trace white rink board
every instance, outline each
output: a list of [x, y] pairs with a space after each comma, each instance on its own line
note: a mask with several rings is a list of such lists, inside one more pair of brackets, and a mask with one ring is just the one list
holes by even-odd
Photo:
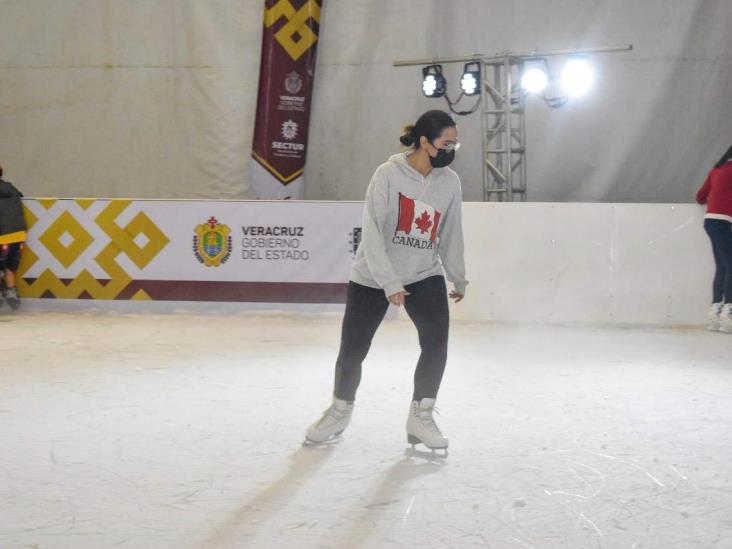
[[697, 205], [629, 204], [464, 203], [464, 214], [467, 272], [470, 283], [465, 301], [452, 308], [453, 318], [467, 320], [485, 320], [501, 322], [590, 322], [628, 324], [693, 325], [703, 323], [710, 302], [713, 267], [711, 248], [703, 228], [704, 210]]
[[[468, 285], [467, 299], [451, 308], [454, 319], [520, 323], [591, 323], [614, 324], [693, 325], [703, 324], [711, 296], [713, 265], [711, 248], [703, 229], [703, 208], [693, 204], [495, 203], [463, 203]], [[168, 234], [181, 235], [141, 272], [121, 254], [123, 265], [135, 279], [167, 279], [181, 277], [193, 281], [249, 281], [255, 283], [285, 281], [345, 284], [351, 260], [348, 232], [361, 224], [361, 203], [346, 202], [318, 203], [308, 202], [210, 202], [202, 210], [199, 203], [172, 203], [179, 216], [152, 216]], [[320, 230], [309, 231], [308, 248], [317, 249], [318, 264], [306, 271], [300, 268], [290, 272], [277, 265], [249, 262], [245, 270], [237, 268], [241, 236], [235, 238], [232, 261], [218, 269], [206, 269], [196, 262], [189, 247], [193, 228], [214, 214], [238, 232], [243, 219], [248, 224], [314, 223]], [[30, 274], [37, 275], [49, 266], [60, 276], [73, 275], [43, 256]], [[50, 300], [27, 300], [27, 307], [58, 310], [61, 305]], [[116, 306], [110, 301], [80, 300], [74, 308]], [[164, 200], [143, 202], [151, 215], [170, 206]], [[312, 218], [312, 207], [327, 209], [327, 216]], [[123, 224], [135, 211], [137, 202], [119, 218]], [[169, 301], [170, 309], [199, 310]], [[144, 304], [128, 303], [132, 310], [146, 311]], [[92, 258], [99, 251], [93, 245], [84, 257]], [[200, 303], [209, 313], [215, 303]], [[84, 265], [94, 274], [95, 264]], [[221, 312], [231, 311], [221, 302]], [[246, 303], [239, 303], [243, 310], [250, 306]], [[247, 216], [233, 215], [246, 210]]]

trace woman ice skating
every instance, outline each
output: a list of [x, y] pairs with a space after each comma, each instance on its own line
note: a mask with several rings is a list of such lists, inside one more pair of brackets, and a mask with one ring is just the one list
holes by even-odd
[[448, 296], [458, 302], [464, 298], [466, 286], [461, 211], [462, 192], [459, 177], [449, 166], [458, 148], [456, 123], [446, 112], [433, 110], [424, 113], [414, 124], [406, 127], [400, 140], [409, 151], [394, 156], [377, 168], [367, 189], [361, 242], [351, 271], [339, 353], [335, 370], [334, 401], [322, 417], [307, 430], [306, 440], [315, 443], [324, 442], [342, 433], [350, 423], [363, 362], [368, 352], [374, 335], [390, 304], [404, 307], [417, 329], [421, 350], [414, 377], [414, 390], [406, 425], [408, 441], [413, 444], [421, 443], [432, 449], [448, 449], [448, 439], [442, 435], [433, 418], [433, 409], [446, 364], [449, 322], [448, 298], [443, 271], [455, 288]]
[[697, 193], [697, 201], [701, 204], [707, 204], [707, 212], [705, 216], [704, 227], [711, 240], [716, 269], [713, 285], [713, 302], [709, 314], [709, 329], [714, 331], [718, 330], [727, 333], [732, 333], [732, 146], [710, 172], [706, 180]]

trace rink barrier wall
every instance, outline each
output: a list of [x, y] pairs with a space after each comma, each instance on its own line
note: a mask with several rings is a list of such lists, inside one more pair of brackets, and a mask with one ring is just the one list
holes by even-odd
[[19, 290], [25, 298], [79, 299], [120, 301], [283, 303], [343, 303], [351, 263], [357, 246], [362, 203], [259, 201], [73, 199], [31, 199], [24, 202], [28, 227], [28, 240], [19, 271]]
[[[199, 303], [210, 312], [217, 302], [229, 313], [233, 303], [256, 309], [300, 306], [311, 312], [319, 304], [342, 304], [351, 263], [360, 236], [361, 202], [290, 202], [70, 199], [27, 199], [25, 204], [30, 234], [19, 275], [19, 288], [30, 306], [42, 307], [41, 298], [55, 298], [57, 305], [74, 303], [74, 308], [128, 302], [123, 310], [134, 310], [139, 301], [168, 303], [178, 311], [181, 303]], [[593, 323], [631, 325], [687, 326], [703, 324], [710, 299], [713, 262], [710, 247], [703, 229], [703, 208], [689, 204], [640, 204], [464, 203], [463, 212], [467, 272], [470, 283], [465, 301], [450, 306], [453, 320], [523, 323]], [[307, 261], [243, 258], [242, 229], [250, 227], [300, 227], [299, 249], [311, 252]], [[196, 246], [208, 231], [213, 245], [210, 256]]]
[[703, 324], [711, 301], [711, 289], [714, 266], [711, 248], [703, 228], [704, 209], [694, 204], [500, 203], [465, 203], [463, 209], [467, 267], [470, 283], [465, 301], [451, 308], [454, 319], [525, 323], [596, 323], [688, 326]]

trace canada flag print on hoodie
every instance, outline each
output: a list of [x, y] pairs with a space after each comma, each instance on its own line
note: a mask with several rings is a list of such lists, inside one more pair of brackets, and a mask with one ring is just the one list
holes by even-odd
[[383, 289], [387, 297], [404, 290], [404, 286], [444, 273], [457, 292], [464, 294], [466, 287], [461, 207], [462, 197], [460, 179], [451, 168], [435, 168], [425, 177], [407, 163], [407, 153], [393, 155], [388, 161], [377, 168], [367, 189], [363, 220], [361, 240], [349, 279], [364, 286]]

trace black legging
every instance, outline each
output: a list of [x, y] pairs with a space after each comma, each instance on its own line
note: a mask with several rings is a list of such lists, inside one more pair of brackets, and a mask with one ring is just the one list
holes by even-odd
[[705, 219], [704, 223], [704, 227], [711, 240], [712, 244], [716, 268], [713, 286], [713, 297], [714, 303], [732, 303], [732, 223], [724, 220], [712, 219]]
[[[414, 376], [414, 400], [436, 397], [446, 365], [449, 324], [449, 311], [444, 276], [434, 276], [404, 287], [411, 294], [405, 298], [405, 309], [417, 328], [421, 350]], [[383, 291], [357, 284], [351, 281], [348, 286], [346, 307], [343, 323], [340, 350], [336, 365], [334, 395], [341, 400], [353, 401], [361, 379], [362, 363], [368, 353], [374, 334], [385, 316], [389, 303]]]

